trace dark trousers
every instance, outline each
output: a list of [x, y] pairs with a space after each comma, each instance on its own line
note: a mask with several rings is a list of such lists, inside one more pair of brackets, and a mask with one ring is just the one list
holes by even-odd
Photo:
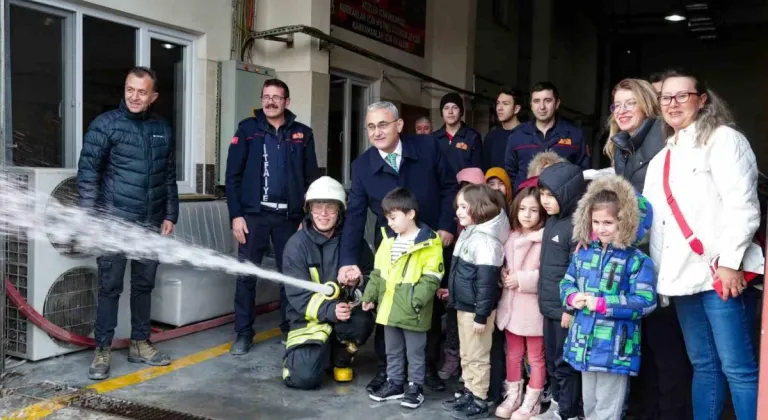
[[436, 375], [438, 369], [438, 365], [441, 359], [441, 342], [443, 341], [442, 324], [442, 316], [446, 311], [444, 303], [436, 298], [433, 305], [432, 322], [430, 329], [427, 333], [426, 358], [426, 366], [427, 374], [432, 375]]
[[506, 353], [505, 349], [506, 341], [506, 336], [504, 331], [500, 330], [494, 325], [486, 326], [494, 329], [490, 357], [490, 362], [491, 366], [490, 373], [490, 381], [488, 395], [489, 399], [493, 401], [498, 401], [502, 399], [504, 394], [504, 383], [506, 379]]
[[642, 415], [637, 418], [644, 420], [684, 420], [693, 418], [691, 402], [692, 370], [674, 305], [659, 307], [642, 321], [642, 360], [639, 377], [642, 386], [632, 389], [642, 395]]
[[568, 329], [562, 328], [560, 319], [552, 319], [544, 317], [544, 326], [545, 353], [547, 372], [550, 379], [553, 399], [559, 403], [559, 414], [562, 419], [566, 419], [579, 416], [581, 412], [581, 377], [580, 372], [576, 370], [567, 362], [563, 358], [564, 345], [568, 334]]
[[363, 312], [360, 307], [355, 307], [348, 321], [333, 324], [333, 333], [324, 344], [306, 344], [293, 347], [287, 350], [284, 359], [283, 379], [286, 386], [299, 389], [314, 389], [320, 386], [324, 377], [324, 373], [330, 361], [333, 367], [351, 367], [353, 355], [347, 351], [345, 342], [353, 342], [360, 346], [364, 345], [371, 334], [374, 326], [374, 318], [370, 312]]
[[[285, 212], [275, 212], [262, 210], [260, 214], [248, 214], [244, 215], [248, 231], [246, 238], [246, 243], [239, 245], [239, 260], [249, 261], [259, 266], [272, 241], [278, 271], [282, 272], [282, 259], [284, 247], [288, 240], [297, 230], [301, 218], [289, 218]], [[239, 276], [237, 280], [235, 299], [235, 331], [238, 336], [253, 337], [253, 328], [257, 278], [253, 276]], [[281, 322], [280, 329], [284, 334], [290, 329], [284, 313], [288, 303], [283, 284], [280, 288], [280, 308]]]
[[[95, 339], [98, 347], [110, 348], [114, 336], [114, 330], [117, 325], [119, 299], [122, 292], [127, 261], [126, 257], [122, 255], [108, 255], [97, 258], [99, 282], [100, 286], [98, 298], [97, 315], [95, 326]], [[131, 340], [148, 340], [150, 336], [151, 293], [154, 288], [158, 262], [145, 260], [139, 261], [131, 260], [131, 288], [130, 292], [131, 326]]]

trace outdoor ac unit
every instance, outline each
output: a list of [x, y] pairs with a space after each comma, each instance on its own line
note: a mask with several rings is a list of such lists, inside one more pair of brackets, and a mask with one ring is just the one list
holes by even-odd
[[[3, 237], [5, 273], [10, 281], [33, 308], [55, 325], [78, 335], [93, 337], [99, 288], [96, 257], [71, 252], [69, 246], [42, 239], [39, 234], [36, 239], [30, 233], [11, 226], [4, 226], [0, 230], [10, 232]], [[51, 201], [55, 199], [65, 205], [77, 206], [78, 194], [75, 169], [20, 168], [8, 167], [0, 175], [45, 199], [31, 201], [29, 211], [38, 216], [44, 217]], [[34, 361], [76, 351], [83, 348], [55, 340], [24, 317], [11, 303], [7, 302], [5, 333], [7, 354]], [[118, 326], [115, 333], [116, 338], [128, 337], [130, 333], [129, 285], [125, 284], [119, 305]]]

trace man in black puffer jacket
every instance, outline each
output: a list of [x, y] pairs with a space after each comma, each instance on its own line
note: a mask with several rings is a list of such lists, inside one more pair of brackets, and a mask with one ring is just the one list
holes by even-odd
[[[110, 111], [98, 116], [91, 124], [84, 138], [77, 176], [81, 207], [94, 213], [127, 221], [166, 235], [171, 234], [178, 217], [178, 197], [176, 181], [174, 142], [169, 124], [148, 110], [158, 96], [156, 75], [153, 70], [143, 67], [130, 69], [126, 79], [123, 99], [118, 110]], [[123, 254], [100, 256], [97, 260], [100, 287], [95, 328], [96, 351], [94, 360], [89, 369], [89, 378], [96, 380], [108, 378], [110, 372], [111, 356], [110, 349], [117, 321], [118, 306], [127, 260]], [[150, 327], [151, 293], [154, 287], [158, 261], [131, 261], [131, 344], [128, 361], [153, 365], [169, 365], [169, 355], [158, 352], [149, 341]]]
[[582, 168], [568, 162], [558, 162], [544, 169], [538, 179], [538, 185], [541, 190], [541, 203], [549, 216], [545, 225], [542, 241], [539, 288], [538, 293], [540, 310], [544, 317], [545, 355], [548, 375], [552, 389], [552, 404], [549, 410], [556, 410], [563, 420], [579, 417], [580, 412], [581, 390], [581, 380], [579, 372], [572, 368], [562, 357], [564, 344], [573, 318], [572, 313], [566, 311], [561, 302], [559, 285], [567, 270], [576, 247], [572, 239], [573, 226], [571, 218], [577, 206], [578, 201], [586, 190], [586, 183], [583, 176]]

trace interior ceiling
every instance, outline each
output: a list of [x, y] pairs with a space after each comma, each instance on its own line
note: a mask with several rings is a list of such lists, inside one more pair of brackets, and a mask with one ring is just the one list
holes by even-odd
[[[768, 0], [611, 0], [602, 0], [600, 14], [613, 31], [629, 34], [655, 34], [688, 33], [697, 37], [717, 37], [736, 27], [768, 23]], [[664, 18], [674, 10], [685, 15], [686, 20], [681, 22], [668, 22]]]

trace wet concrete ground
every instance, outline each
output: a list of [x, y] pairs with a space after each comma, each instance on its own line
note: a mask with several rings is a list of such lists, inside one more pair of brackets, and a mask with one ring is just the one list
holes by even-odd
[[[236, 357], [226, 353], [147, 380], [134, 375], [126, 378], [127, 384], [105, 394], [117, 398], [219, 419], [358, 419], [362, 418], [389, 419], [417, 418], [426, 419], [446, 418], [448, 414], [441, 407], [441, 402], [450, 397], [449, 392], [435, 393], [425, 390], [426, 401], [419, 409], [413, 410], [401, 407], [396, 402], [376, 403], [368, 398], [365, 386], [375, 373], [375, 359], [371, 342], [364, 347], [355, 362], [356, 379], [350, 384], [338, 385], [329, 376], [319, 391], [299, 391], [286, 388], [281, 382], [281, 360], [283, 349], [279, 336], [255, 344], [248, 355]], [[91, 350], [20, 366], [13, 371], [24, 375], [6, 384], [8, 388], [47, 381], [65, 384], [79, 388], [95, 384], [87, 378], [87, 370], [92, 358]], [[167, 342], [157, 343], [158, 349], [170, 353], [175, 360], [228, 343], [232, 338], [232, 324]], [[126, 362], [127, 350], [113, 352], [112, 379], [147, 369], [147, 365], [139, 365]], [[70, 407], [53, 413], [46, 419], [112, 419], [117, 417]], [[0, 401], [0, 414], [4, 419], [26, 406], [39, 402], [11, 394]], [[257, 332], [272, 330], [279, 324], [279, 316], [276, 312], [256, 318]]]

